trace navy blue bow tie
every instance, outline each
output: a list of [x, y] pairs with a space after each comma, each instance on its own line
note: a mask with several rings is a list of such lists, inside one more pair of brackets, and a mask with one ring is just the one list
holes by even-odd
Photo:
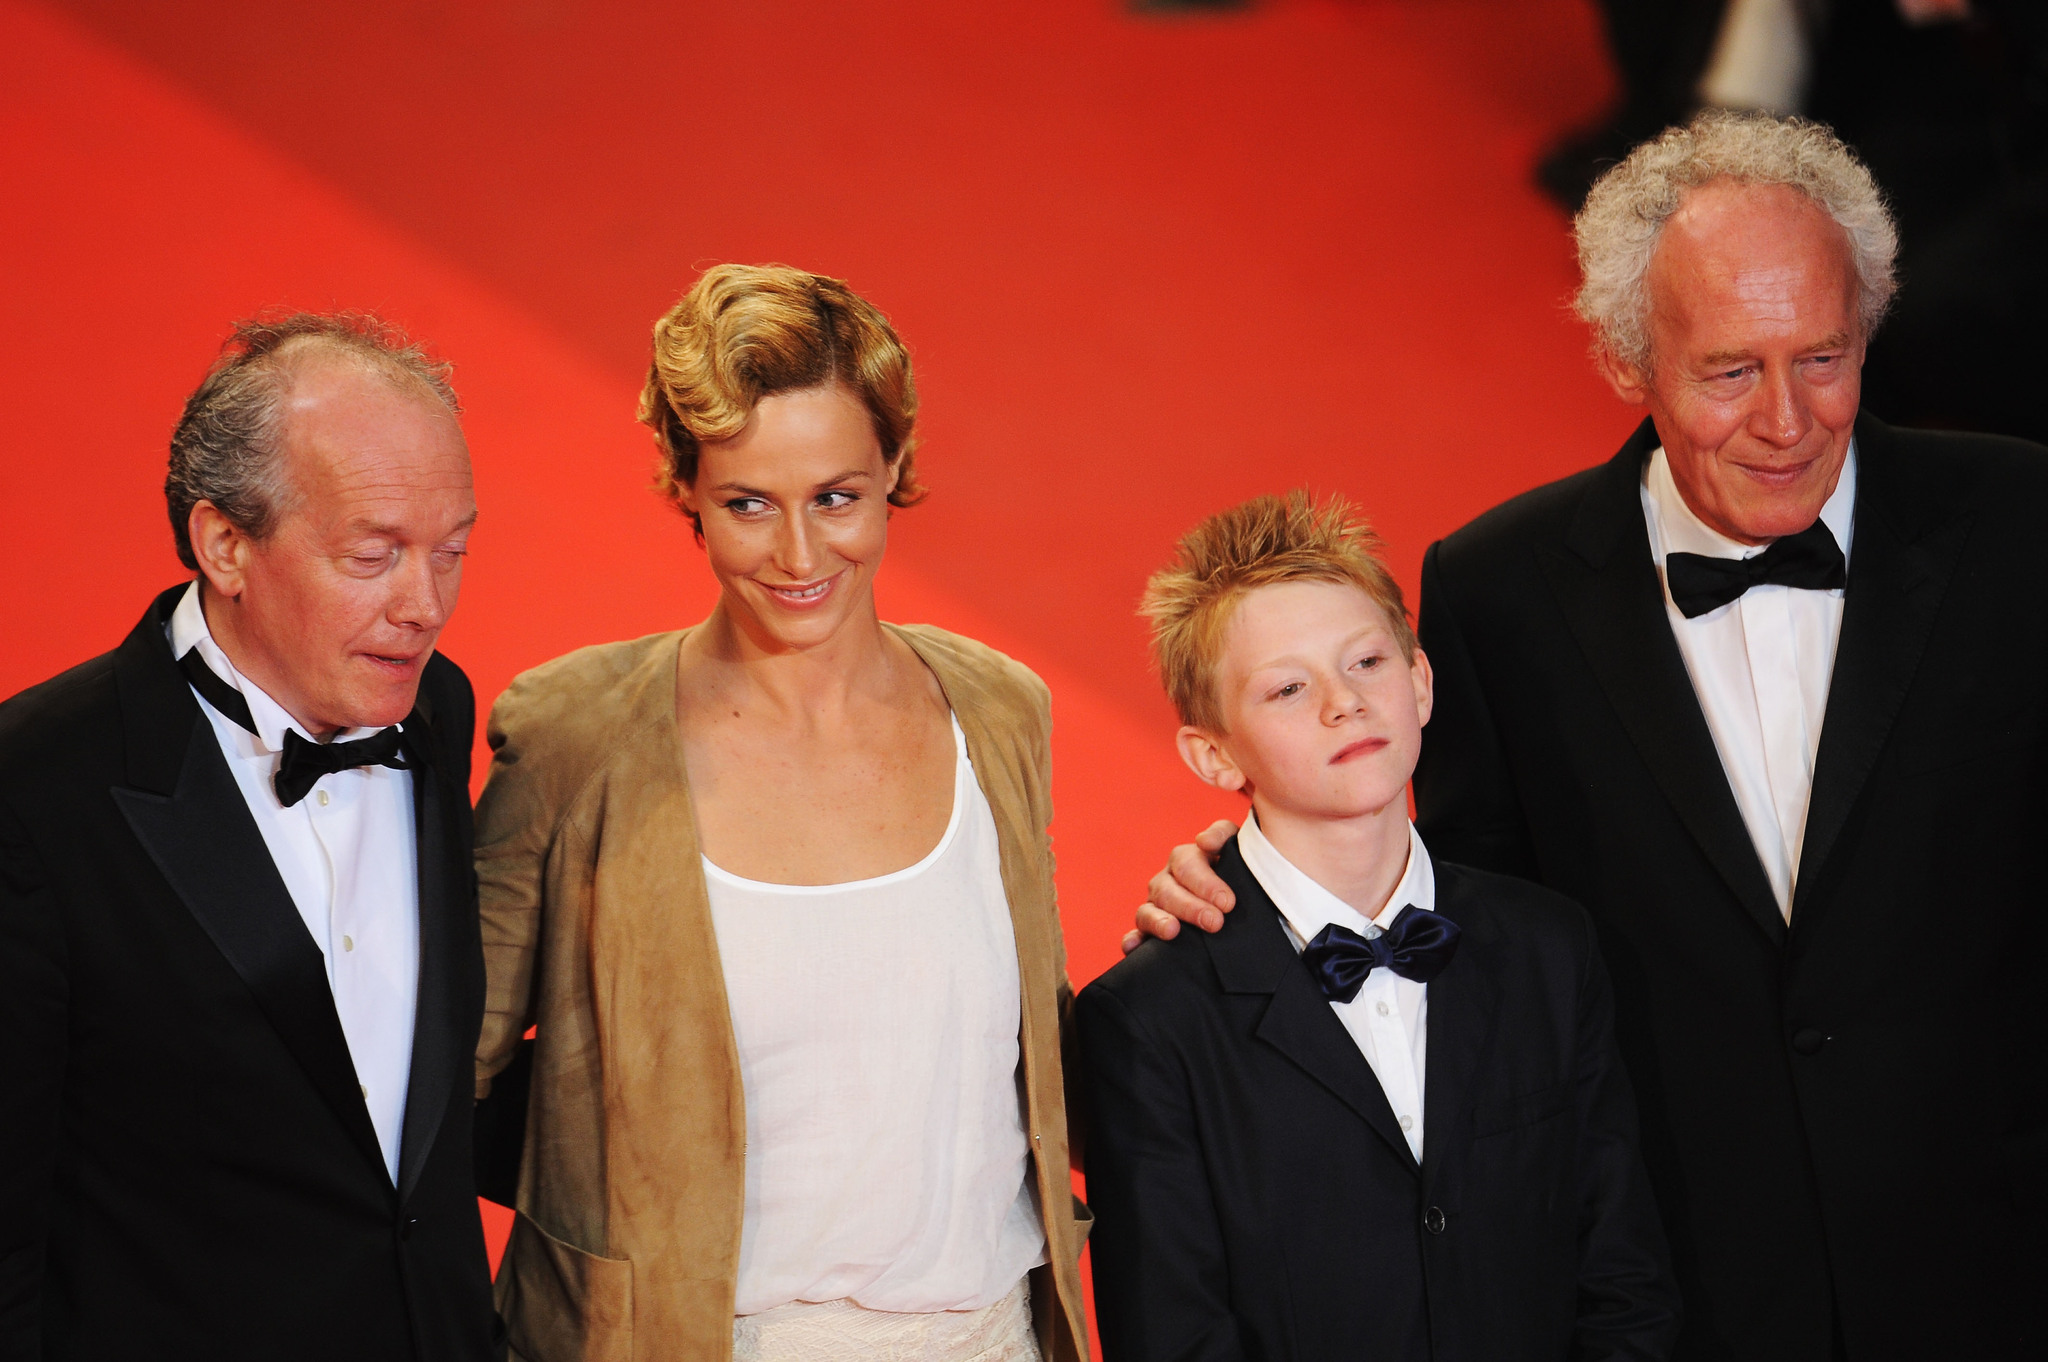
[[1404, 978], [1427, 984], [1449, 964], [1458, 946], [1460, 928], [1444, 916], [1409, 906], [1404, 908], [1390, 928], [1371, 939], [1335, 923], [1324, 926], [1301, 954], [1328, 999], [1346, 1004], [1354, 1000], [1373, 969], [1385, 966]]

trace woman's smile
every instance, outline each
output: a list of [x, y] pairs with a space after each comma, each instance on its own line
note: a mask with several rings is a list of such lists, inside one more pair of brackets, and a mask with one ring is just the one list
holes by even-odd
[[774, 600], [788, 608], [797, 609], [810, 609], [822, 604], [832, 593], [833, 589], [847, 573], [847, 568], [829, 577], [811, 583], [782, 584], [758, 582]]

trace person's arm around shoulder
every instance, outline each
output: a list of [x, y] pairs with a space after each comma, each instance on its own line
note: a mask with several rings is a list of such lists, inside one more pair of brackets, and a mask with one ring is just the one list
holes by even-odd
[[6, 1096], [0, 1103], [0, 1361], [33, 1362], [44, 1357], [41, 1327], [47, 1245], [53, 1205], [67, 1049], [68, 999], [66, 948], [56, 897], [35, 847], [11, 812], [0, 805], [0, 1073], [6, 1074]]
[[1228, 1265], [1197, 1130], [1190, 1090], [1175, 1047], [1162, 1043], [1113, 989], [1099, 982], [1082, 991], [1076, 1004], [1077, 1047], [1092, 1119], [1086, 1169], [1088, 1196], [1097, 1221], [1090, 1245], [1097, 1321], [1106, 1362], [1240, 1362], [1245, 1356], [1228, 1295]]
[[1612, 991], [1590, 919], [1577, 905], [1570, 905], [1578, 940], [1577, 1034], [1575, 1100], [1579, 1140], [1577, 1156], [1579, 1203], [1579, 1312], [1572, 1356], [1575, 1362], [1661, 1362], [1670, 1355], [1678, 1334], [1680, 1305], [1662, 1224], [1640, 1153], [1635, 1102], [1614, 1037]]
[[[1444, 581], [1439, 540], [1425, 554], [1417, 637], [1434, 673], [1434, 703], [1414, 781], [1418, 825], [1426, 840], [1447, 859], [1502, 873], [1528, 874], [1532, 860], [1495, 728]], [[1135, 927], [1123, 937], [1122, 948], [1128, 954], [1147, 936], [1171, 940], [1186, 922], [1215, 933], [1234, 904], [1234, 895], [1212, 868], [1213, 859], [1238, 828], [1221, 819], [1188, 843], [1173, 847], [1165, 867], [1150, 879], [1147, 902], [1137, 910]]]

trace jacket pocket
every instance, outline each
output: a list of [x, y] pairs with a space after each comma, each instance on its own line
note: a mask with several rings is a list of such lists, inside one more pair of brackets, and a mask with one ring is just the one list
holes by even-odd
[[1475, 1111], [1472, 1135], [1474, 1139], [1500, 1134], [1544, 1121], [1565, 1111], [1569, 1104], [1573, 1087], [1570, 1079], [1547, 1087], [1490, 1104]]
[[600, 1257], [549, 1235], [523, 1213], [517, 1213], [499, 1275], [498, 1300], [513, 1354], [530, 1362], [632, 1362], [632, 1262]]

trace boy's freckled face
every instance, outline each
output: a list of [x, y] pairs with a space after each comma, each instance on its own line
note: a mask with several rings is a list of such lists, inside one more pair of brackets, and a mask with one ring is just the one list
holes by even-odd
[[1343, 819], [1375, 813], [1405, 796], [1432, 701], [1428, 662], [1418, 649], [1413, 662], [1404, 657], [1387, 614], [1364, 590], [1347, 583], [1296, 581], [1255, 589], [1238, 602], [1225, 632], [1216, 674], [1217, 696], [1226, 731], [1211, 736], [1227, 765], [1217, 783], [1255, 793], [1261, 805], [1301, 817]]

